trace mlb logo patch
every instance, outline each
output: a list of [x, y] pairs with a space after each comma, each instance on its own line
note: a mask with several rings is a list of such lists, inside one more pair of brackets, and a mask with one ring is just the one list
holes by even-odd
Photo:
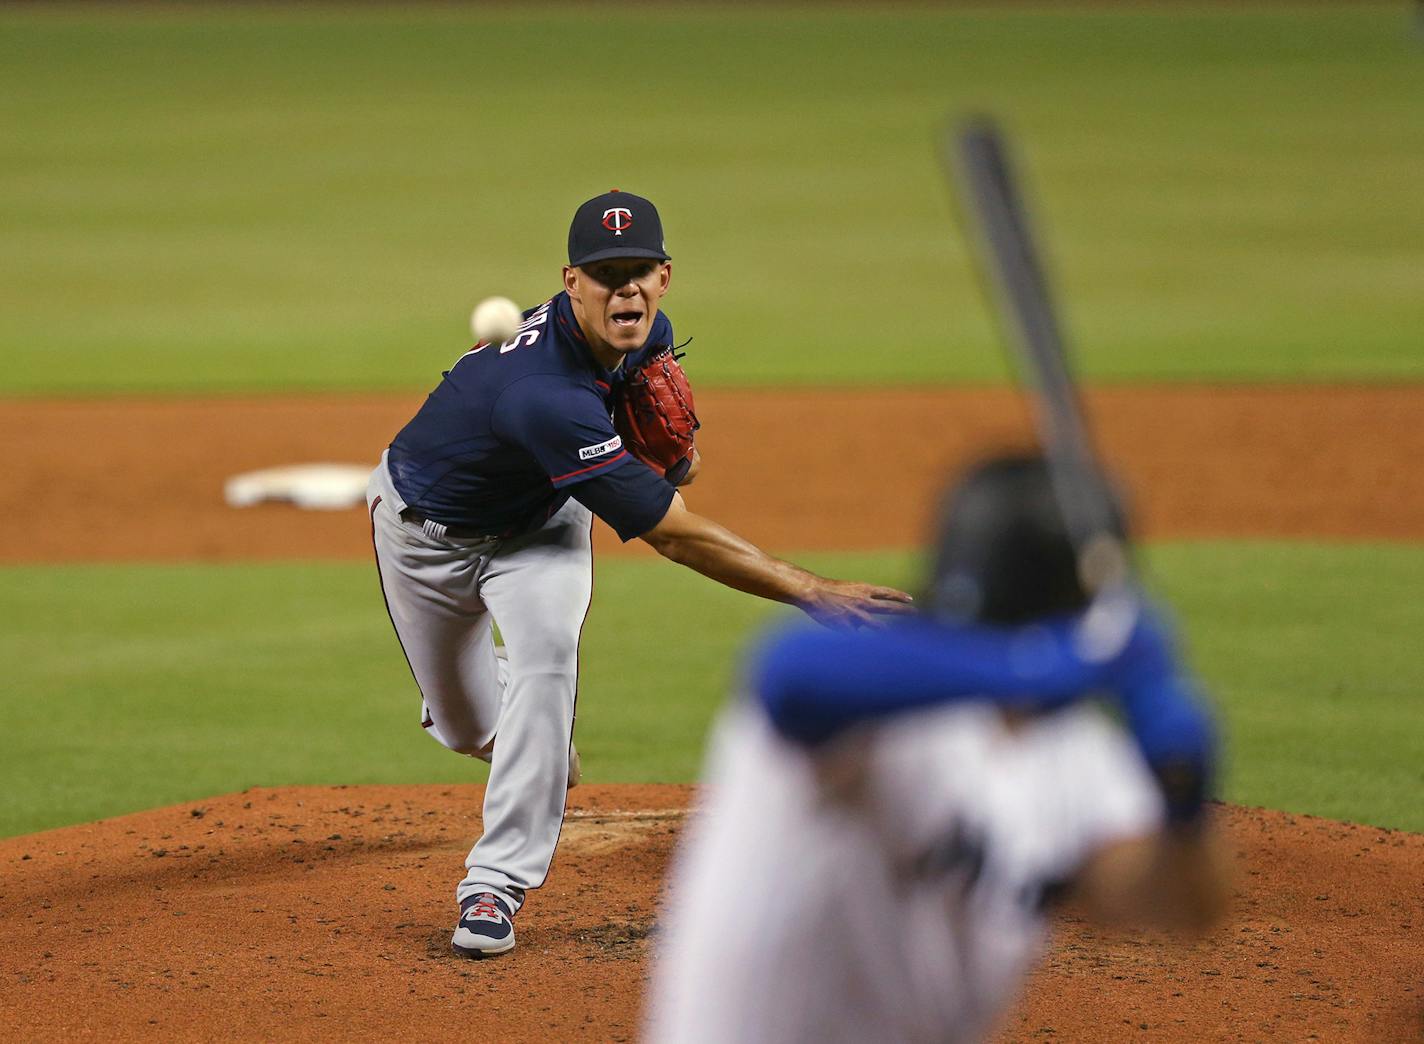
[[601, 456], [621, 448], [621, 437], [616, 435], [612, 439], [600, 444], [579, 448], [579, 460], [587, 460]]

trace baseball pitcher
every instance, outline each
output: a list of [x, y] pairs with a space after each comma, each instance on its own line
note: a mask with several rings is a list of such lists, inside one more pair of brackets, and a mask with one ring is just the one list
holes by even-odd
[[[1203, 925], [1221, 906], [1223, 881], [1203, 806], [1214, 759], [1213, 729], [1194, 682], [1170, 648], [1165, 624], [1126, 590], [1089, 603], [1046, 467], [1038, 458], [1002, 458], [976, 469], [949, 501], [921, 617], [874, 633], [816, 635], [794, 627], [769, 638], [752, 660], [747, 697], [723, 717], [711, 748], [705, 795], [676, 859], [653, 977], [648, 1037], [655, 1042], [973, 1041], [982, 1039], [1013, 998], [1042, 945], [1046, 909], [1068, 892], [1098, 916], [1153, 923]], [[1106, 693], [1123, 723], [1082, 697]]]
[[[908, 609], [909, 596], [895, 589], [823, 578], [775, 558], [687, 507], [677, 488], [692, 481], [700, 467], [693, 396], [676, 354], [671, 323], [659, 307], [672, 278], [660, 218], [651, 201], [615, 190], [582, 203], [571, 223], [562, 291], [530, 311], [507, 342], [477, 344], [457, 360], [411, 421], [397, 434], [371, 477], [368, 497], [375, 555], [386, 606], [422, 699], [422, 726], [452, 751], [490, 761], [481, 837], [470, 852], [456, 896], [461, 911], [451, 945], [462, 955], [487, 956], [514, 948], [513, 917], [548, 872], [577, 763], [573, 742], [580, 636], [592, 591], [591, 522], [595, 514], [626, 540], [642, 538], [664, 556], [731, 587], [796, 606], [822, 623], [856, 625]], [[496, 649], [491, 630], [497, 621], [504, 645]]]

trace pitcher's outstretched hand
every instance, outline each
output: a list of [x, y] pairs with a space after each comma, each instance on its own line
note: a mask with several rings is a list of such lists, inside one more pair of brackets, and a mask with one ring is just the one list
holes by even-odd
[[892, 617], [915, 613], [912, 596], [895, 588], [858, 582], [826, 579], [822, 581], [798, 604], [811, 618], [828, 627], [851, 628], [882, 626]]

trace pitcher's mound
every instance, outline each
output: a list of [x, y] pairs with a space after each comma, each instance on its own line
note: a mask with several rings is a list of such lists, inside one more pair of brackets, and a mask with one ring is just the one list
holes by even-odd
[[[0, 842], [0, 1035], [6, 1038], [329, 1039], [634, 1040], [658, 891], [692, 789], [672, 786], [578, 787], [549, 880], [518, 918], [519, 947], [512, 955], [479, 963], [458, 958], [447, 949], [464, 855], [478, 831], [482, 787], [412, 786], [259, 790]], [[1424, 1011], [1424, 837], [1257, 810], [1226, 809], [1223, 816], [1241, 859], [1241, 893], [1230, 921], [1207, 940], [1186, 947], [1134, 935], [1108, 939], [1070, 921], [1005, 1034], [1009, 1039], [1116, 1040], [1293, 1039], [1416, 1040]]]

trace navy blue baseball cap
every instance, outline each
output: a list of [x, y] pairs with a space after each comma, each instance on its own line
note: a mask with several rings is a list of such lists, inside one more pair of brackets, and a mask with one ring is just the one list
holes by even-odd
[[663, 261], [671, 260], [665, 249], [662, 226], [658, 213], [652, 202], [638, 195], [614, 189], [582, 204], [575, 213], [569, 232], [569, 265], [577, 267], [596, 261], [613, 258], [651, 258]]

